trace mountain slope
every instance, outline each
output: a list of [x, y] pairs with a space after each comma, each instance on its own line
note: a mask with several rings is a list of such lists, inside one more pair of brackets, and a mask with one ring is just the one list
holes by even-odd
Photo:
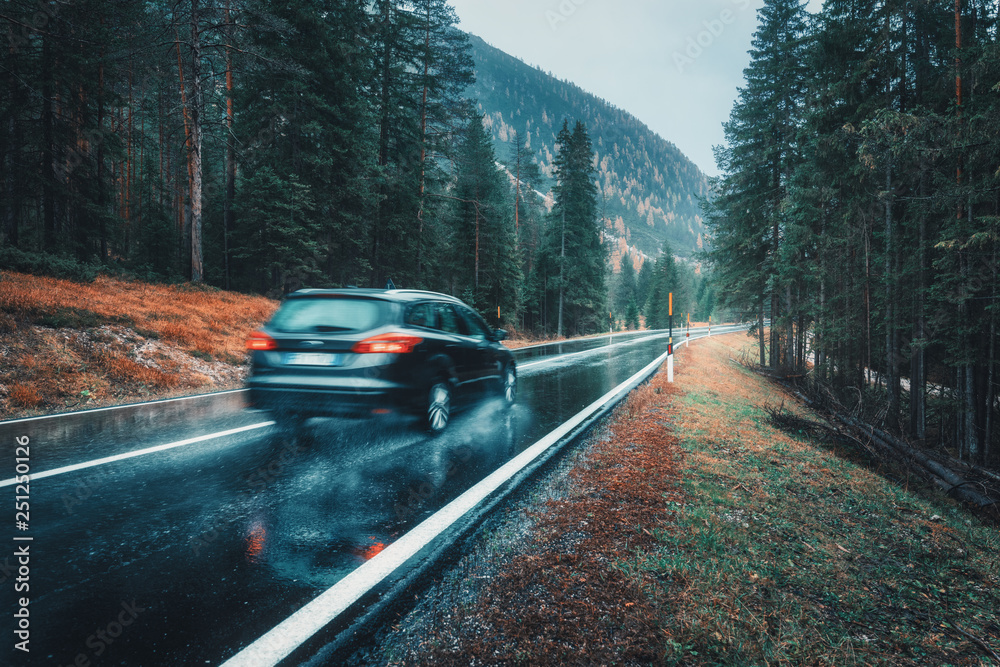
[[[568, 82], [564, 82], [493, 47], [474, 35], [470, 36], [477, 80], [467, 93], [478, 103], [501, 160], [512, 154], [515, 131], [520, 131], [545, 176], [552, 179], [556, 137], [564, 119], [581, 120], [586, 124], [596, 151], [596, 164], [602, 201], [599, 206], [605, 219], [606, 233], [613, 239], [612, 264], [617, 272], [624, 252], [629, 253], [638, 269], [641, 255], [656, 256], [664, 239], [669, 240], [676, 254], [688, 257], [701, 246], [704, 230], [698, 197], [704, 197], [708, 190], [707, 178], [683, 153], [630, 114]], [[551, 180], [540, 189], [546, 192], [552, 184]]]

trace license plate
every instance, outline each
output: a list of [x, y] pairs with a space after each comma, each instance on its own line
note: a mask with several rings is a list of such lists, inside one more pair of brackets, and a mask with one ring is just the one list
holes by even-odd
[[301, 366], [341, 366], [343, 360], [341, 354], [315, 353], [310, 352], [308, 353], [286, 353], [284, 361], [286, 365]]

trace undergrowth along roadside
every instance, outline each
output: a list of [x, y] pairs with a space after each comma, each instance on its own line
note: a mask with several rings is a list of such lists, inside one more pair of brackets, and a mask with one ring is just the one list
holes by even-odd
[[[381, 665], [447, 664], [894, 665], [999, 665], [1000, 635], [1000, 538], [935, 489], [908, 489], [853, 463], [835, 443], [775, 429], [763, 407], [783, 400], [804, 419], [811, 414], [765, 380], [730, 361], [747, 338], [732, 336], [699, 342], [678, 354], [675, 386], [655, 392], [662, 373], [617, 410], [611, 423], [568, 470], [541, 482], [534, 501], [512, 509], [499, 530], [491, 530], [382, 645]], [[636, 493], [642, 489], [658, 489], [659, 496]]]
[[[675, 425], [687, 462], [682, 484], [687, 499], [672, 531], [661, 533], [658, 548], [647, 556], [641, 566], [666, 581], [675, 601], [664, 620], [670, 630], [664, 662], [697, 664], [944, 665], [1000, 665], [995, 651], [1000, 650], [1000, 539], [995, 529], [982, 525], [951, 500], [927, 487], [918, 494], [851, 462], [842, 452], [843, 444], [814, 439], [806, 433], [784, 433], [771, 425], [764, 404], [777, 402], [772, 384], [728, 360], [734, 352], [729, 338], [694, 347], [677, 380], [686, 391], [675, 400]], [[810, 414], [789, 397], [784, 400], [805, 419]]]
[[25, 416], [241, 386], [246, 370], [245, 342], [247, 335], [269, 317], [278, 304], [273, 300], [194, 285], [158, 285], [100, 276], [86, 283], [4, 271], [0, 273], [0, 419]]

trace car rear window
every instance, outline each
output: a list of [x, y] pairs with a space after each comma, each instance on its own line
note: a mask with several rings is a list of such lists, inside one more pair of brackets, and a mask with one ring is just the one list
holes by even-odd
[[369, 330], [378, 326], [384, 321], [389, 305], [380, 300], [351, 298], [301, 298], [286, 301], [272, 317], [270, 325], [274, 330], [285, 333], [308, 332], [345, 332]]

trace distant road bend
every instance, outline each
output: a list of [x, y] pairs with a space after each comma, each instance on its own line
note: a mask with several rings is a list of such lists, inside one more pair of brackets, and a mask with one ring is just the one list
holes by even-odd
[[[10, 665], [270, 665], [330, 661], [345, 645], [344, 630], [381, 606], [504, 493], [663, 363], [666, 332], [639, 332], [518, 349], [519, 403], [511, 413], [489, 404], [458, 416], [443, 436], [429, 439], [412, 427], [386, 429], [370, 422], [314, 420], [308, 436], [297, 441], [282, 440], [265, 414], [242, 410], [243, 392], [237, 391], [140, 405], [0, 423], [8, 442], [19, 436], [30, 438], [31, 503], [30, 543], [30, 654], [8, 647]], [[713, 326], [712, 335], [744, 331], [745, 326]], [[706, 328], [690, 329], [691, 341], [708, 335]], [[677, 329], [674, 344], [685, 342], [685, 330]], [[0, 481], [14, 493], [14, 477]], [[8, 559], [0, 578], [12, 576]]]

